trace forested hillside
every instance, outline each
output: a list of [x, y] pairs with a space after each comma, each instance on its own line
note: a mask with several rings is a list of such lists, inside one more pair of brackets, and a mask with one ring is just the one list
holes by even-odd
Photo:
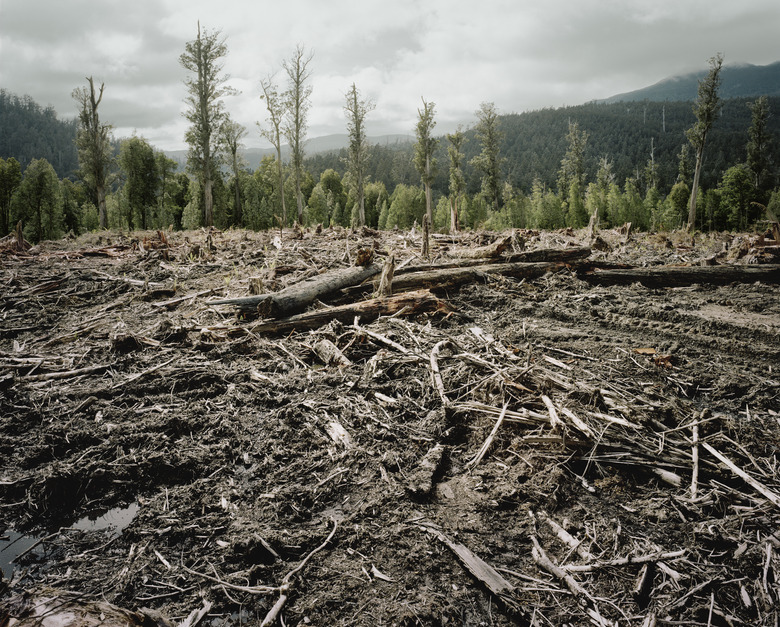
[[[588, 135], [585, 155], [586, 179], [595, 180], [600, 161], [604, 156], [612, 162], [614, 177], [619, 184], [643, 171], [652, 153], [658, 168], [658, 188], [665, 195], [676, 182], [681, 148], [687, 141], [684, 133], [695, 121], [690, 102], [622, 102], [610, 104], [595, 103], [500, 116], [500, 129], [504, 135], [501, 150], [507, 180], [517, 189], [530, 192], [535, 177], [548, 186], [554, 186], [565, 150], [569, 122], [576, 122]], [[741, 98], [724, 101], [721, 113], [708, 139], [702, 175], [703, 187], [714, 187], [725, 169], [745, 161], [751, 115], [748, 105], [753, 100]], [[414, 184], [418, 177], [411, 163], [413, 149], [411, 145], [375, 148], [370, 168], [371, 180], [382, 181], [390, 190], [398, 183]], [[309, 168], [316, 181], [322, 171], [331, 168], [343, 175], [345, 171], [344, 150], [313, 156], [308, 159]], [[479, 190], [479, 176], [468, 163], [480, 150], [474, 130], [467, 130], [464, 149], [469, 194]], [[439, 194], [447, 194], [447, 140], [441, 137], [437, 152], [438, 172], [434, 188]], [[780, 97], [768, 98], [771, 115], [768, 120], [768, 131], [774, 137], [775, 163], [780, 152]]]
[[[685, 133], [696, 121], [690, 102], [643, 102], [596, 103], [499, 116], [496, 123], [500, 136], [500, 198], [491, 203], [484, 193], [483, 174], [474, 167], [484, 148], [475, 127], [465, 129], [460, 166], [465, 187], [459, 196], [461, 228], [551, 228], [584, 225], [596, 210], [605, 226], [630, 222], [640, 229], [675, 229], [685, 221], [694, 158]], [[74, 176], [78, 165], [74, 144], [77, 122], [59, 120], [52, 108], [42, 108], [30, 98], [0, 92], [0, 236], [21, 220], [28, 236], [34, 240], [97, 228], [95, 191]], [[745, 229], [764, 217], [765, 204], [778, 211], [778, 165], [780, 161], [780, 96], [764, 99], [761, 184], [747, 162], [755, 99], [745, 98], [725, 100], [706, 142], [696, 223], [707, 229]], [[202, 191], [196, 180], [182, 172], [182, 163], [170, 159], [142, 138], [112, 140], [113, 161], [107, 199], [109, 228], [192, 228], [202, 225]], [[366, 155], [365, 224], [378, 228], [405, 227], [421, 222], [426, 203], [419, 172], [414, 163], [415, 143], [372, 144]], [[214, 225], [267, 229], [279, 223], [282, 196], [274, 156], [265, 155], [256, 168], [235, 169], [223, 163], [213, 180]], [[354, 182], [347, 170], [347, 149], [306, 155], [301, 182], [304, 225], [349, 225], [356, 220]], [[450, 229], [451, 169], [448, 138], [440, 135], [433, 155], [436, 165], [432, 186], [433, 226], [437, 229]], [[569, 159], [574, 135], [580, 143], [576, 189], [570, 177], [562, 187], [562, 160]], [[283, 195], [288, 209], [296, 204], [290, 166], [285, 165]]]
[[29, 96], [17, 96], [0, 88], [0, 158], [15, 158], [24, 170], [33, 159], [46, 159], [53, 167], [59, 178], [72, 176], [78, 166], [76, 149], [74, 143], [77, 127], [77, 120], [60, 120], [52, 107], [43, 108]]

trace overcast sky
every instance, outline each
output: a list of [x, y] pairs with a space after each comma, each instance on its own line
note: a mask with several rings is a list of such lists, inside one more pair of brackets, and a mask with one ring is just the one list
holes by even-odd
[[264, 104], [259, 100], [259, 78], [277, 71], [299, 43], [314, 52], [309, 137], [345, 132], [344, 96], [352, 83], [377, 105], [366, 121], [369, 135], [413, 132], [422, 97], [436, 104], [437, 133], [451, 132], [458, 124], [473, 125], [480, 102], [494, 102], [500, 114], [574, 105], [651, 85], [668, 76], [707, 68], [707, 59], [722, 51], [726, 62], [762, 65], [780, 60], [780, 0], [86, 0], [0, 0], [0, 87], [18, 95], [28, 95], [43, 106], [52, 105], [60, 117], [75, 117], [77, 108], [70, 93], [91, 75], [106, 86], [100, 118], [114, 126], [117, 138], [138, 134], [160, 149], [185, 149], [183, 109], [185, 71], [178, 62], [186, 42], [196, 37], [198, 19], [207, 30], [220, 30], [229, 48], [224, 70], [241, 94], [224, 100], [228, 112], [248, 129], [247, 145], [263, 145], [255, 122], [265, 120]]

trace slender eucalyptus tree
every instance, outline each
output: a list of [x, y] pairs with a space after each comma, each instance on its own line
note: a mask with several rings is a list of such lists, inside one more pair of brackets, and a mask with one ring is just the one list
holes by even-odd
[[460, 199], [465, 189], [465, 180], [462, 167], [464, 155], [462, 151], [462, 147], [466, 139], [460, 125], [455, 132], [446, 136], [449, 143], [448, 150], [448, 154], [450, 162], [449, 177], [450, 207], [450, 230], [453, 234], [459, 230], [459, 215]]
[[240, 175], [243, 164], [243, 159], [239, 151], [242, 146], [242, 141], [246, 134], [246, 128], [239, 123], [227, 117], [221, 127], [220, 131], [225, 149], [234, 178], [234, 204], [233, 225], [241, 227], [243, 219], [242, 212], [240, 180]]
[[425, 192], [426, 214], [429, 225], [433, 225], [432, 200], [432, 193], [431, 186], [435, 178], [436, 170], [436, 160], [433, 156], [439, 141], [431, 135], [436, 123], [434, 119], [435, 103], [429, 102], [422, 98], [423, 108], [418, 110], [418, 121], [416, 127], [417, 142], [415, 146], [414, 162], [416, 169], [420, 173]]
[[72, 96], [79, 106], [79, 126], [75, 141], [78, 153], [80, 177], [94, 193], [98, 209], [99, 225], [101, 229], [107, 228], [106, 192], [108, 175], [113, 161], [110, 140], [111, 125], [100, 122], [98, 107], [103, 97], [104, 83], [101, 83], [97, 95], [92, 76], [86, 79], [89, 86], [77, 88], [72, 92]]
[[307, 84], [312, 72], [310, 65], [313, 58], [313, 53], [307, 54], [303, 46], [298, 45], [290, 59], [283, 62], [283, 67], [288, 76], [288, 89], [285, 94], [286, 106], [286, 118], [284, 126], [284, 133], [289, 143], [291, 150], [291, 163], [295, 180], [295, 185], [297, 209], [297, 219], [299, 224], [303, 224], [303, 197], [301, 189], [303, 171], [304, 151], [312, 87]]
[[190, 148], [188, 155], [188, 167], [200, 182], [203, 194], [203, 222], [205, 226], [213, 226], [213, 182], [218, 158], [217, 145], [219, 130], [225, 117], [223, 97], [234, 94], [235, 90], [225, 84], [230, 77], [222, 74], [223, 60], [227, 53], [225, 39], [219, 31], [202, 31], [198, 21], [197, 39], [186, 43], [184, 52], [179, 59], [181, 65], [193, 74], [185, 79], [188, 95], [185, 100], [188, 106], [185, 116], [191, 124], [185, 136]]
[[688, 208], [688, 230], [692, 232], [695, 228], [696, 216], [696, 205], [706, 137], [712, 126], [720, 110], [721, 105], [718, 93], [721, 80], [720, 73], [723, 62], [723, 55], [719, 53], [709, 60], [710, 70], [705, 78], [699, 82], [697, 99], [694, 104], [693, 109], [697, 119], [693, 127], [686, 131], [686, 135], [696, 154], [695, 166]]
[[482, 174], [482, 192], [491, 207], [496, 211], [500, 209], [501, 193], [501, 169], [500, 146], [503, 136], [499, 128], [499, 118], [494, 103], [482, 103], [476, 113], [478, 121], [475, 129], [477, 138], [480, 142], [482, 147], [481, 153], [472, 159], [472, 163]]
[[353, 82], [351, 89], [345, 94], [346, 102], [344, 109], [347, 119], [347, 128], [349, 137], [348, 154], [347, 158], [349, 170], [355, 188], [358, 207], [358, 227], [366, 225], [365, 212], [365, 193], [364, 189], [369, 148], [365, 130], [365, 117], [376, 105], [369, 99], [361, 99], [359, 92]]
[[769, 154], [771, 143], [771, 134], [767, 126], [770, 115], [769, 104], [767, 96], [761, 96], [755, 102], [747, 104], [751, 112], [751, 125], [749, 131], [749, 140], [747, 146], [747, 165], [752, 175], [754, 187], [763, 203], [768, 191], [772, 187], [770, 173], [770, 159]]
[[261, 80], [260, 86], [263, 92], [260, 98], [265, 101], [268, 114], [268, 120], [269, 126], [258, 125], [261, 135], [271, 143], [276, 152], [276, 164], [278, 179], [278, 190], [280, 201], [282, 224], [287, 225], [287, 213], [284, 190], [284, 175], [281, 151], [281, 145], [286, 108], [285, 100], [278, 90], [273, 80], [273, 76], [269, 75]]

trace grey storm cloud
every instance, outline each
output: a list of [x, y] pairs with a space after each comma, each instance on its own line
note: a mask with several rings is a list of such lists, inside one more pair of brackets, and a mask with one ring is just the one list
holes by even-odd
[[113, 0], [0, 0], [0, 87], [54, 107], [61, 117], [74, 117], [77, 110], [70, 93], [90, 76], [106, 84], [101, 114], [120, 137], [136, 132], [160, 148], [183, 148], [186, 124], [182, 116], [185, 72], [178, 61], [186, 42], [195, 38], [198, 22], [208, 29], [222, 31], [229, 49], [224, 70], [241, 93], [224, 101], [229, 114], [249, 129], [248, 144], [261, 143], [255, 123], [265, 117], [259, 94], [259, 78], [274, 73], [281, 80], [280, 65], [299, 43], [314, 52], [309, 136], [344, 132], [343, 99], [352, 82], [378, 105], [367, 121], [370, 133], [412, 133], [421, 97], [436, 103], [437, 132], [449, 132], [458, 124], [470, 125], [481, 102], [492, 102], [504, 113], [577, 104], [643, 87], [672, 75], [706, 68], [708, 58], [721, 51], [728, 63], [766, 64], [779, 60], [775, 34], [780, 31], [780, 4], [775, 0], [736, 3], [730, 0], [547, 0], [543, 3], [491, 0], [476, 3], [464, 0], [361, 0], [290, 0], [272, 5], [246, 0], [216, 3], [199, 0], [137, 0], [132, 3]]

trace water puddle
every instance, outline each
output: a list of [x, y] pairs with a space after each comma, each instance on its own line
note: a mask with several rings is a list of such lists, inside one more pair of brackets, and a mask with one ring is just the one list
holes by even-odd
[[[0, 534], [0, 569], [4, 578], [11, 579], [15, 567], [14, 560], [30, 551], [36, 552], [40, 555], [43, 548], [35, 545], [43, 544], [42, 539], [46, 537], [42, 535], [25, 535], [9, 528], [5, 533]], [[80, 519], [69, 528], [87, 532], [107, 530], [111, 530], [111, 537], [118, 537], [132, 521], [140, 507], [136, 501], [126, 506], [114, 508], [101, 514], [88, 515]], [[64, 529], [62, 533], [67, 533]]]

